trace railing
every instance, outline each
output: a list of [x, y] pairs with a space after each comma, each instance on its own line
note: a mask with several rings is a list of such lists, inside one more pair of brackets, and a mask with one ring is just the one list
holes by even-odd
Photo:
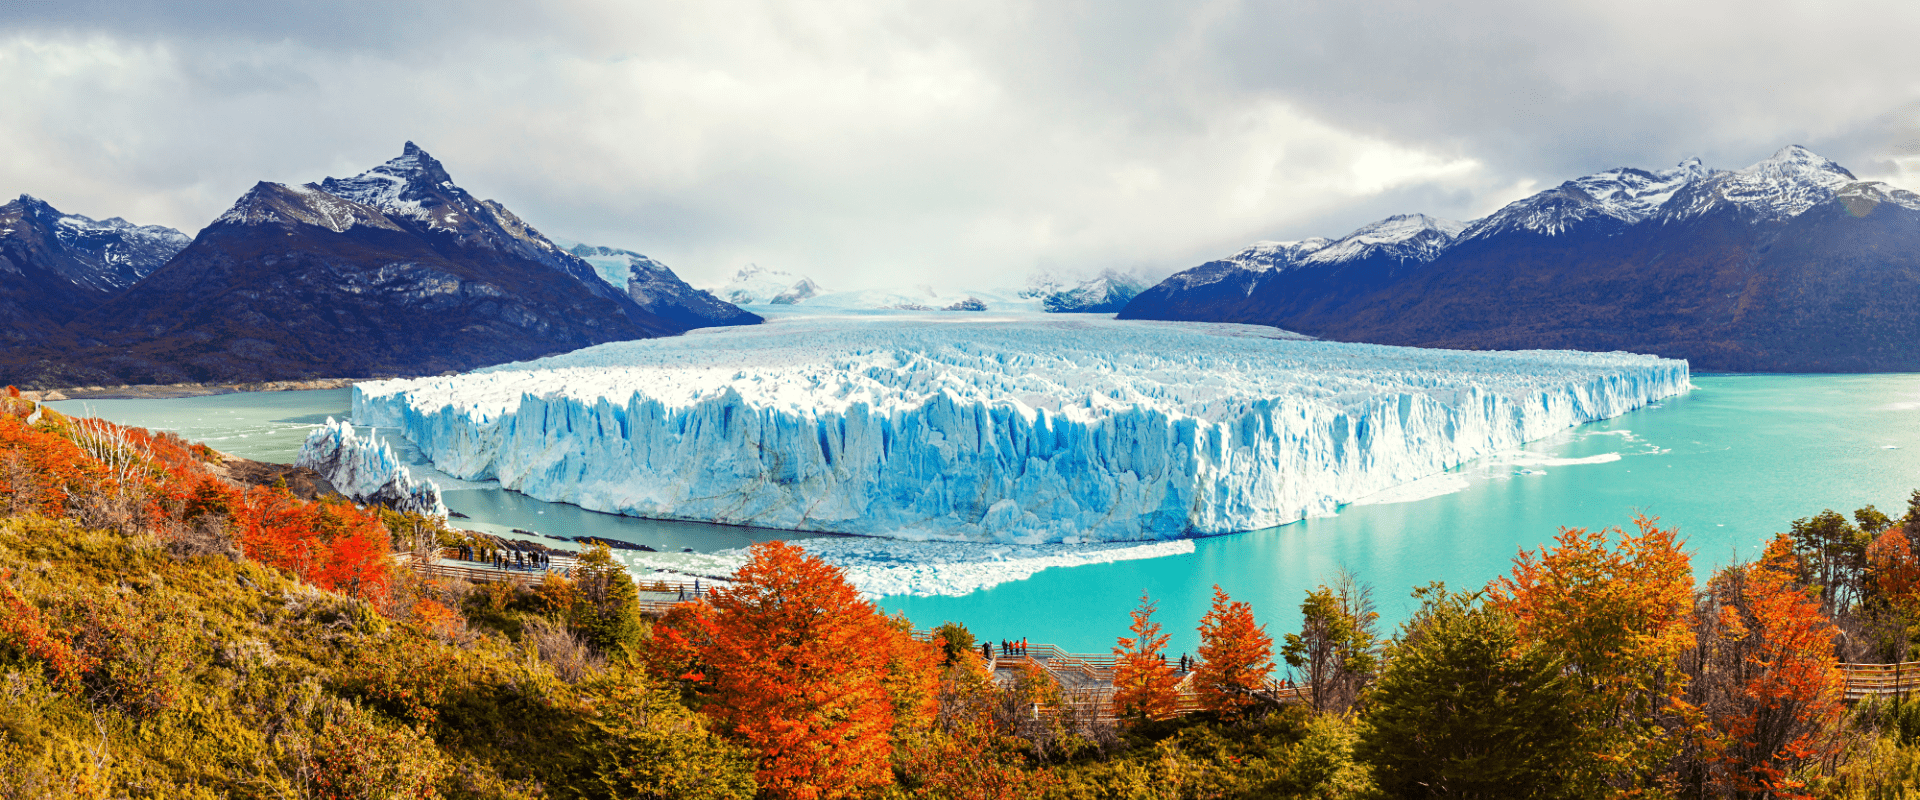
[[1877, 695], [1905, 695], [1920, 690], [1920, 661], [1888, 664], [1842, 663], [1840, 669], [1846, 678], [1845, 698], [1850, 702]]

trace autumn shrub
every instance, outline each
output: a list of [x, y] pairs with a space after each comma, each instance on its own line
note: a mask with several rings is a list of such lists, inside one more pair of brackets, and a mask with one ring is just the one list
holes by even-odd
[[559, 678], [570, 683], [577, 683], [599, 673], [607, 665], [607, 659], [588, 645], [586, 641], [570, 628], [542, 617], [533, 617], [523, 626], [525, 640], [540, 660], [549, 665]]
[[1266, 689], [1273, 667], [1271, 637], [1255, 621], [1251, 606], [1232, 599], [1216, 584], [1212, 607], [1200, 622], [1199, 662], [1190, 677], [1204, 709], [1226, 718], [1239, 717], [1264, 704], [1259, 695]]
[[313, 796], [322, 800], [430, 800], [441, 797], [440, 787], [451, 771], [451, 766], [432, 741], [415, 729], [383, 723], [356, 705], [342, 704], [327, 715], [326, 721], [311, 741], [309, 753]]
[[[720, 730], [750, 748], [760, 759], [756, 777], [763, 793], [775, 798], [847, 798], [890, 783], [891, 738], [906, 717], [925, 717], [915, 728], [931, 722], [930, 693], [897, 685], [900, 664], [934, 665], [939, 655], [931, 644], [914, 642], [901, 627], [879, 613], [853, 590], [839, 570], [782, 541], [756, 544], [731, 585], [715, 590], [704, 603], [711, 611], [685, 611], [656, 626], [658, 645], [649, 649], [648, 662], [663, 680], [686, 682]], [[899, 658], [909, 648], [924, 648], [925, 655]]]
[[1113, 676], [1114, 690], [1111, 703], [1114, 714], [1121, 718], [1136, 721], [1168, 719], [1176, 713], [1178, 677], [1166, 661], [1165, 648], [1170, 636], [1161, 632], [1161, 626], [1151, 619], [1157, 606], [1143, 591], [1140, 604], [1131, 614], [1130, 637], [1120, 637], [1112, 652], [1116, 661]]
[[588, 710], [583, 746], [586, 752], [585, 794], [645, 800], [743, 800], [756, 796], [755, 754], [710, 732], [707, 718], [680, 705], [673, 691], [651, 685], [643, 673], [620, 666], [581, 686], [582, 701]]
[[1692, 645], [1693, 585], [1691, 567], [1675, 530], [1659, 528], [1654, 519], [1638, 517], [1633, 532], [1562, 528], [1551, 546], [1519, 553], [1510, 572], [1487, 587], [1488, 604], [1513, 620], [1521, 640], [1564, 658], [1564, 671], [1579, 692], [1582, 723], [1590, 732], [1584, 743], [1591, 772], [1578, 778], [1590, 785], [1607, 785], [1623, 791], [1646, 789], [1663, 780], [1669, 763], [1689, 741], [1683, 734], [1696, 724], [1684, 702], [1688, 676], [1676, 667], [1682, 653]]

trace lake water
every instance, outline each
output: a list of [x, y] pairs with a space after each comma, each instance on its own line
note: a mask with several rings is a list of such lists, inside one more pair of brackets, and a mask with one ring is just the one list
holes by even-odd
[[[1515, 552], [1548, 542], [1560, 527], [1628, 526], [1636, 510], [1681, 528], [1700, 576], [1715, 566], [1754, 557], [1770, 535], [1827, 507], [1847, 511], [1871, 503], [1897, 517], [1920, 480], [1920, 375], [1699, 375], [1694, 393], [1608, 421], [1585, 426], [1509, 454], [1476, 462], [1399, 494], [1424, 499], [1347, 506], [1339, 515], [1262, 531], [1200, 539], [1192, 554], [1051, 570], [961, 597], [887, 597], [880, 604], [925, 628], [955, 619], [987, 639], [1026, 637], [1087, 653], [1110, 649], [1144, 588], [1156, 599], [1175, 652], [1195, 650], [1194, 626], [1208, 605], [1214, 583], [1252, 606], [1274, 636], [1298, 626], [1297, 606], [1306, 591], [1345, 567], [1373, 586], [1385, 621], [1396, 622], [1410, 612], [1409, 589], [1434, 580], [1476, 589], [1509, 568]], [[95, 414], [131, 424], [167, 429], [246, 458], [290, 462], [309, 426], [347, 412], [348, 389], [155, 400], [53, 403], [62, 412]], [[460, 523], [500, 533], [513, 526], [567, 535], [591, 534], [675, 549], [717, 550], [794, 534], [719, 526], [637, 520], [541, 502], [487, 485], [452, 482], [447, 505], [474, 518]]]

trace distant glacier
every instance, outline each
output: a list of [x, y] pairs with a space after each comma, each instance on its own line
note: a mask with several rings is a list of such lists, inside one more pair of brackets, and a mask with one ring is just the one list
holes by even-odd
[[1262, 326], [1072, 319], [1034, 315], [920, 315], [782, 317], [762, 326], [710, 329], [679, 337], [616, 343], [452, 377], [367, 382], [353, 389], [353, 421], [398, 429], [440, 469], [458, 478], [490, 479], [539, 499], [636, 516], [900, 538], [1043, 543], [1169, 539], [1264, 528], [1332, 512], [1343, 504], [1587, 422], [1608, 418], [1690, 390], [1687, 362], [1633, 354], [1554, 351], [1468, 352], [1311, 341]]

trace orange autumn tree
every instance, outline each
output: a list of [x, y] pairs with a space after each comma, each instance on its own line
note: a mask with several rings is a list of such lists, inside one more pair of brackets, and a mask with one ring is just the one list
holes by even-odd
[[882, 615], [847, 583], [841, 570], [777, 540], [755, 545], [730, 586], [714, 590], [705, 601], [710, 608], [671, 615], [655, 633], [666, 641], [651, 652], [650, 663], [669, 672], [661, 677], [689, 682], [705, 699], [703, 709], [721, 728], [760, 755], [757, 778], [766, 796], [799, 800], [854, 797], [891, 782], [892, 733], [900, 726], [927, 726], [933, 716], [939, 654], [936, 645], [913, 641], [903, 628]]
[[1158, 605], [1143, 591], [1140, 606], [1131, 612], [1132, 622], [1129, 629], [1134, 635], [1130, 637], [1120, 637], [1113, 651], [1116, 660], [1113, 679], [1115, 690], [1112, 701], [1114, 714], [1126, 718], [1157, 720], [1166, 719], [1175, 715], [1179, 678], [1166, 662], [1164, 649], [1171, 636], [1161, 633], [1161, 625], [1150, 620]]
[[1812, 797], [1798, 773], [1802, 767], [1837, 753], [1845, 683], [1832, 645], [1838, 630], [1798, 579], [1801, 569], [1791, 541], [1780, 535], [1769, 546], [1760, 564], [1725, 569], [1709, 586], [1706, 600], [1716, 625], [1710, 638], [1705, 707], [1718, 740], [1710, 752], [1710, 774], [1717, 787], [1732, 794], [1787, 798]]
[[[1907, 536], [1900, 526], [1893, 526], [1880, 533], [1867, 548], [1867, 580], [1869, 601], [1896, 611], [1908, 621], [1920, 620], [1920, 559], [1915, 559]], [[1894, 660], [1905, 660], [1903, 652]]]
[[1562, 528], [1551, 547], [1518, 553], [1512, 574], [1497, 579], [1487, 588], [1490, 605], [1514, 617], [1522, 640], [1538, 644], [1565, 659], [1570, 677], [1582, 689], [1585, 721], [1596, 734], [1592, 763], [1596, 779], [1624, 789], [1645, 785], [1682, 744], [1668, 728], [1671, 717], [1690, 713], [1682, 699], [1686, 679], [1676, 667], [1680, 655], [1690, 646], [1693, 587], [1691, 566], [1674, 529], [1660, 529], [1654, 519], [1638, 515], [1632, 534], [1618, 528], [1596, 531]]
[[1272, 638], [1255, 621], [1250, 604], [1233, 601], [1216, 583], [1212, 608], [1202, 619], [1199, 628], [1201, 640], [1198, 650], [1200, 660], [1191, 677], [1203, 708], [1226, 717], [1240, 716], [1259, 703], [1256, 693], [1265, 689], [1269, 675], [1275, 666], [1272, 660]]

